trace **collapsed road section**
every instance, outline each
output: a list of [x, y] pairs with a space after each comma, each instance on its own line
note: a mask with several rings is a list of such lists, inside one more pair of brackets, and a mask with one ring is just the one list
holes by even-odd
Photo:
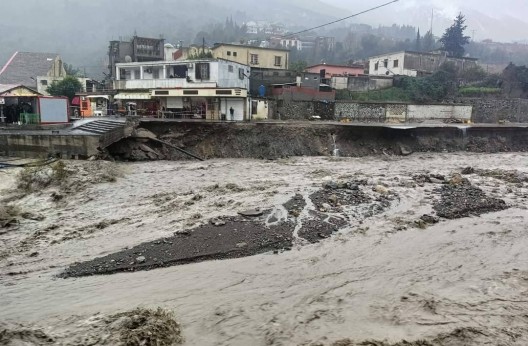
[[[429, 124], [407, 125], [331, 123], [332, 122], [287, 122], [241, 123], [182, 121], [165, 121], [154, 119], [141, 119], [137, 126], [153, 134], [153, 140], [146, 142], [133, 137], [127, 137], [109, 146], [108, 151], [113, 158], [130, 161], [138, 161], [162, 159], [169, 160], [188, 159], [188, 155], [181, 152], [182, 149], [201, 158], [248, 158], [271, 159], [295, 156], [331, 156], [336, 152], [345, 157], [358, 157], [370, 155], [408, 155], [414, 152], [454, 152], [458, 151], [483, 152], [528, 151], [528, 125], [497, 126], [481, 125], [472, 126], [457, 124]], [[154, 138], [165, 143], [155, 142]]]

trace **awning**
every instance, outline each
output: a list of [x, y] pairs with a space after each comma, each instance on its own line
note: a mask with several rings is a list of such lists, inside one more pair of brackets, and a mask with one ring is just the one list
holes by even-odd
[[109, 96], [105, 95], [88, 95], [85, 97], [92, 98], [103, 98], [109, 100]]
[[152, 95], [148, 92], [143, 92], [141, 93], [119, 93], [113, 97], [115, 98], [113, 99], [130, 100], [150, 100]]

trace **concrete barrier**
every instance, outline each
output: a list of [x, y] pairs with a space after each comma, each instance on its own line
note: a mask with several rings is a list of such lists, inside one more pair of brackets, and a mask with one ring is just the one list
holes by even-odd
[[0, 133], [0, 155], [5, 156], [13, 156], [27, 158], [45, 158], [49, 156], [58, 156], [69, 159], [74, 158], [86, 158], [98, 154], [98, 149], [100, 146], [100, 136], [94, 135], [63, 135], [49, 134], [27, 133]]
[[472, 106], [458, 105], [407, 105], [407, 122], [421, 122], [427, 120], [438, 120], [455, 119], [463, 121], [470, 121], [472, 113]]

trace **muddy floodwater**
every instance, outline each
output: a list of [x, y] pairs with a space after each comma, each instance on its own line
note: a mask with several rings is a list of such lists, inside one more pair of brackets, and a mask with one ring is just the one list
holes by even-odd
[[17, 186], [21, 169], [0, 170], [0, 216], [0, 330], [7, 330], [0, 342], [9, 345], [21, 340], [38, 345], [59, 344], [78, 345], [87, 327], [102, 317], [139, 308], [162, 308], [175, 314], [185, 345], [334, 345], [356, 345], [372, 339], [382, 345], [425, 340], [422, 345], [528, 345], [528, 153], [477, 154], [420, 154], [403, 157], [385, 155], [359, 158], [299, 157], [276, 160], [220, 159], [205, 161], [125, 163], [65, 161], [65, 172], [57, 175], [63, 181], [25, 190]]

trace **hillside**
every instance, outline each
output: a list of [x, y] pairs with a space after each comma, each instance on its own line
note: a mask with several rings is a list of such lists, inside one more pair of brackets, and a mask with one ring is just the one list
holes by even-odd
[[108, 41], [125, 36], [132, 36], [135, 32], [139, 35], [154, 37], [162, 35], [170, 42], [182, 40], [187, 43], [194, 39], [196, 32], [218, 22], [224, 22], [228, 16], [240, 23], [249, 20], [265, 20], [279, 22], [294, 26], [307, 26], [321, 24], [340, 14], [341, 10], [324, 4], [317, 0], [295, 0], [288, 2], [269, 0], [265, 2], [254, 0], [227, 0], [221, 1], [201, 0], [198, 7], [196, 0], [159, 0], [155, 1], [133, 0], [93, 0], [89, 2], [80, 2], [69, 0], [23, 0], [3, 4], [3, 12], [11, 14], [3, 18], [0, 28], [0, 32], [9, 34], [0, 34], [0, 64], [3, 64], [14, 51], [43, 51], [60, 53], [66, 61], [87, 70], [89, 74], [104, 68]]

